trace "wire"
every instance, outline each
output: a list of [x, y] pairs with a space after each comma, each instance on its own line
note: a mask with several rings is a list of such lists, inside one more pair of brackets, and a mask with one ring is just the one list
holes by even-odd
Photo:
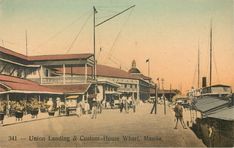
[[113, 51], [113, 49], [118, 39], [122, 32], [123, 28], [126, 24], [130, 17], [134, 9], [134, 7], [130, 12], [128, 16], [127, 17], [127, 18], [123, 24], [115, 39], [110, 49], [109, 54], [110, 58], [112, 55], [111, 54]]
[[[129, 69], [129, 67], [123, 66], [121, 65], [127, 65], [122, 63], [124, 62], [122, 62], [118, 59], [116, 57], [112, 56], [113, 57], [109, 57], [108, 60], [113, 63], [116, 64], [116, 65], [121, 67], [128, 71]], [[106, 52], [102, 49], [101, 53], [102, 51], [102, 55], [107, 55], [107, 53], [104, 53]], [[103, 62], [98, 60], [100, 62], [98, 63], [103, 63]], [[108, 62], [105, 62], [106, 65]], [[99, 56], [98, 58], [100, 58]]]
[[81, 26], [80, 30], [72, 42], [68, 49], [66, 53], [70, 53], [69, 52], [78, 38], [80, 34], [84, 28], [90, 18], [92, 14], [90, 14], [82, 26]]
[[64, 27], [60, 30], [51, 36], [49, 37], [51, 38], [49, 38], [45, 41], [37, 46], [37, 48], [39, 48], [43, 46], [49, 42], [51, 40], [55, 38], [60, 34], [70, 27], [70, 26], [74, 24], [79, 20], [81, 20], [79, 19], [85, 15], [86, 15], [91, 11], [86, 11], [86, 12], [78, 17], [73, 21], [71, 23]]

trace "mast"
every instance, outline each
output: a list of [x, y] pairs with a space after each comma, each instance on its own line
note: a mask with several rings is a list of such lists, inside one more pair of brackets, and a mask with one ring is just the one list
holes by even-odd
[[95, 21], [95, 16], [97, 12], [96, 8], [93, 6], [93, 45], [94, 59], [94, 80], [96, 80], [96, 50], [95, 35], [95, 24], [96, 26]]
[[212, 21], [211, 19], [211, 23], [210, 26], [211, 24], [210, 29], [210, 79], [209, 84], [211, 87], [212, 83]]
[[198, 43], [198, 89], [200, 86], [200, 51], [199, 40]]
[[28, 48], [27, 45], [28, 47], [27, 43], [28, 45], [27, 40], [27, 30], [25, 30], [25, 42], [26, 40], [25, 44], [26, 54], [27, 57], [28, 55]]
[[95, 28], [109, 21], [110, 20], [111, 20], [116, 17], [129, 10], [133, 8], [134, 7], [136, 6], [134, 5], [120, 12], [105, 20], [101, 22], [96, 24], [95, 19], [96, 13], [98, 13], [94, 5], [93, 8], [93, 44], [94, 60], [94, 80], [96, 80], [96, 63], [97, 65], [96, 56], [96, 46], [95, 39], [96, 41], [95, 37], [95, 33], [96, 29]]
[[93, 8], [93, 44], [94, 60], [94, 79], [96, 82], [96, 70], [97, 66], [96, 68], [97, 63], [96, 58], [96, 44], [95, 39], [96, 41], [95, 35], [96, 27], [97, 27], [114, 18], [125, 12], [134, 7], [136, 6], [134, 5], [120, 12], [105, 20], [101, 22], [96, 24], [95, 20], [96, 14], [97, 13], [98, 13], [94, 5]]

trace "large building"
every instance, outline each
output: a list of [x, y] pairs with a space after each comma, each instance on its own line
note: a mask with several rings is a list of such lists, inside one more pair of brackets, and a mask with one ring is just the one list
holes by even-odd
[[[52, 95], [51, 91], [52, 92], [57, 92], [54, 94], [59, 94], [64, 97], [72, 95], [77, 95], [83, 100], [88, 98], [94, 94], [97, 94], [97, 97], [101, 100], [109, 98], [110, 96], [114, 96], [122, 94], [125, 95], [132, 96], [136, 99], [147, 100], [150, 96], [150, 89], [153, 85], [151, 78], [147, 77], [140, 73], [136, 66], [136, 62], [133, 60], [132, 67], [129, 72], [116, 68], [108, 66], [102, 65], [97, 65], [96, 69], [97, 73], [97, 78], [95, 82], [93, 78], [94, 74], [93, 66], [94, 68], [94, 58], [93, 54], [70, 54], [30, 56], [26, 56], [15, 52], [6, 48], [0, 47], [0, 75], [12, 81], [19, 81], [23, 83], [22, 85], [29, 85], [25, 82], [35, 83], [39, 86], [44, 90], [48, 89], [49, 94]], [[9, 93], [9, 92], [2, 89], [1, 93], [4, 94]], [[46, 92], [48, 91], [42, 91], [39, 89], [36, 94], [40, 94], [40, 92]], [[28, 90], [21, 90], [20, 93], [24, 94]], [[2, 87], [6, 87], [7, 85], [1, 83]], [[99, 89], [95, 89], [97, 85]]]
[[[154, 85], [151, 79], [152, 78], [147, 77], [140, 73], [140, 72], [136, 67], [136, 63], [134, 59], [132, 63], [132, 67], [129, 71], [129, 72], [116, 68], [104, 65], [97, 65], [96, 70], [96, 76], [99, 83], [102, 82], [110, 82], [108, 83], [113, 85], [112, 86], [116, 85], [117, 89], [114, 93], [127, 94], [125, 95], [133, 96], [133, 98], [138, 99], [145, 100], [149, 98], [150, 96], [150, 88], [154, 87]], [[71, 69], [68, 68], [64, 71], [66, 71], [66, 75], [71, 75], [71, 73], [76, 76], [81, 77], [85, 75], [83, 68], [84, 67], [78, 67]], [[87, 72], [89, 77], [92, 75], [92, 68], [90, 67]], [[57, 73], [62, 74], [62, 68], [58, 68], [59, 69], [56, 69]], [[106, 96], [104, 93], [103, 95], [104, 99]], [[100, 89], [104, 89], [100, 86], [99, 87]]]

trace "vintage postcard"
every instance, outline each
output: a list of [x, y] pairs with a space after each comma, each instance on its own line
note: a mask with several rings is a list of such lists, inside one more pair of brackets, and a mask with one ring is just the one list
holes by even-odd
[[234, 50], [233, 38], [234, 34], [234, 0], [228, 0], [72, 0], [0, 0], [0, 147], [234, 147], [234, 95], [232, 89], [234, 85], [234, 66], [233, 62]]

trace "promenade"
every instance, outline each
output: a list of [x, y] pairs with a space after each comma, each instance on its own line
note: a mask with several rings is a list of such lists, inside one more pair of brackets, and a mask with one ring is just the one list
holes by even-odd
[[[190, 129], [183, 129], [180, 124], [177, 130], [174, 129], [175, 123], [174, 118], [174, 114], [170, 108], [167, 108], [167, 114], [164, 115], [162, 105], [158, 105], [157, 115], [149, 113], [152, 107], [152, 104], [142, 104], [137, 107], [137, 112], [133, 114], [132, 110], [128, 113], [120, 113], [119, 110], [103, 110], [103, 114], [98, 114], [97, 119], [91, 119], [89, 115], [84, 115], [79, 118], [75, 116], [67, 116], [51, 118], [43, 118], [43, 119], [31, 122], [25, 122], [18, 124], [11, 125], [0, 127], [0, 146], [21, 147], [25, 146], [29, 147], [44, 146], [110, 146], [155, 146], [160, 147], [164, 146], [187, 147], [204, 147], [205, 145], [195, 135]], [[17, 137], [16, 140], [11, 138], [14, 136]]]

